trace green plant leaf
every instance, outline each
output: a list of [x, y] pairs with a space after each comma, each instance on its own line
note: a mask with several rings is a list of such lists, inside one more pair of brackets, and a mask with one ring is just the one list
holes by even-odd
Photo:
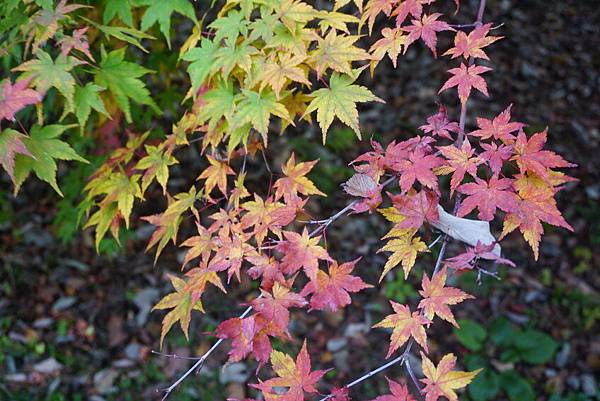
[[200, 47], [198, 47], [191, 49], [183, 56], [183, 60], [192, 62], [188, 66], [187, 70], [191, 80], [192, 86], [192, 91], [195, 93], [205, 81], [214, 68], [215, 54], [219, 47], [216, 43], [203, 37], [200, 43]]
[[520, 358], [527, 362], [534, 364], [543, 364], [550, 360], [554, 355], [558, 347], [558, 343], [551, 337], [547, 334], [537, 330], [526, 330], [515, 338], [515, 346], [518, 350]]
[[472, 320], [463, 319], [458, 319], [459, 329], [455, 328], [453, 330], [459, 342], [471, 351], [479, 351], [482, 347], [487, 335], [485, 328]]
[[36, 89], [41, 92], [45, 92], [52, 87], [56, 88], [65, 98], [66, 104], [63, 115], [74, 111], [74, 103], [73, 99], [75, 90], [75, 79], [70, 72], [75, 66], [85, 63], [70, 56], [59, 55], [54, 61], [49, 54], [41, 50], [36, 53], [37, 58], [26, 62], [14, 68], [13, 71], [22, 71], [26, 77], [33, 76], [32, 82]]
[[128, 26], [133, 26], [133, 20], [131, 10], [132, 5], [131, 5], [129, 0], [105, 0], [104, 6], [103, 19], [103, 23], [106, 24], [110, 22], [114, 17], [117, 17]]
[[517, 332], [514, 328], [512, 323], [508, 319], [501, 317], [497, 319], [490, 325], [489, 330], [490, 340], [496, 345], [502, 347], [506, 347], [513, 343], [517, 336]]
[[328, 130], [335, 116], [345, 124], [352, 128], [358, 137], [361, 138], [357, 109], [356, 104], [362, 102], [375, 101], [384, 102], [365, 87], [353, 84], [354, 80], [351, 76], [335, 73], [331, 75], [329, 87], [316, 90], [311, 95], [315, 97], [308, 106], [305, 115], [317, 110], [317, 120], [321, 128], [323, 137], [323, 143], [325, 143]]
[[160, 30], [166, 38], [169, 48], [171, 47], [170, 38], [171, 17], [174, 12], [176, 12], [189, 18], [196, 23], [197, 21], [194, 8], [192, 4], [189, 0], [143, 0], [137, 3], [140, 5], [147, 5], [149, 6], [145, 11], [141, 21], [141, 30], [145, 31], [157, 22], [158, 22]]
[[495, 398], [500, 390], [500, 377], [492, 368], [486, 368], [476, 376], [474, 380], [469, 384], [468, 388], [469, 394], [474, 401], [487, 401]]
[[510, 401], [534, 401], [536, 397], [532, 386], [517, 372], [513, 370], [509, 370], [502, 373], [500, 377], [500, 385], [506, 392]]
[[92, 109], [108, 117], [110, 117], [106, 110], [103, 102], [98, 93], [105, 89], [92, 83], [87, 83], [84, 87], [76, 86], [74, 99], [76, 108], [75, 113], [80, 126], [81, 133], [83, 133], [87, 121]]
[[15, 194], [19, 190], [22, 184], [32, 170], [39, 179], [50, 184], [55, 191], [62, 196], [62, 193], [57, 184], [56, 179], [56, 175], [57, 167], [56, 160], [73, 160], [88, 163], [88, 161], [76, 153], [74, 149], [67, 143], [57, 139], [63, 132], [74, 126], [62, 125], [49, 125], [42, 127], [38, 125], [34, 125], [31, 129], [30, 136], [23, 139], [23, 141], [33, 157], [18, 154], [15, 159]]
[[99, 66], [100, 67], [95, 73], [95, 82], [100, 86], [107, 88], [114, 97], [117, 103], [124, 112], [127, 122], [132, 123], [130, 107], [130, 99], [134, 100], [136, 103], [148, 105], [158, 114], [162, 113], [154, 101], [150, 96], [150, 93], [143, 81], [138, 79], [144, 75], [153, 72], [145, 68], [132, 62], [124, 61], [125, 52], [126, 48], [122, 48], [108, 53], [102, 51], [102, 59]]

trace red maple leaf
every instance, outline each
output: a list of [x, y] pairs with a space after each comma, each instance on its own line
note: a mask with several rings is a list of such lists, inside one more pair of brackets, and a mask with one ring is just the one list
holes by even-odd
[[419, 292], [423, 297], [418, 306], [423, 312], [424, 316], [431, 320], [436, 315], [457, 327], [458, 326], [448, 305], [455, 305], [467, 299], [474, 297], [457, 288], [449, 287], [445, 287], [447, 275], [446, 268], [443, 269], [435, 274], [431, 280], [424, 274], [422, 280], [422, 288]]
[[289, 323], [289, 308], [294, 307], [304, 307], [307, 303], [302, 295], [291, 292], [290, 289], [276, 282], [270, 292], [261, 289], [262, 297], [254, 299], [251, 304], [256, 312], [260, 314], [279, 328], [284, 333], [288, 336], [288, 331], [287, 327]]
[[436, 0], [403, 0], [400, 4], [394, 11], [391, 15], [396, 15], [396, 26], [399, 27], [402, 25], [408, 16], [408, 15], [412, 15], [415, 19], [420, 19], [423, 11], [423, 5], [430, 4]]
[[418, 128], [425, 133], [431, 133], [431, 135], [437, 136], [445, 138], [452, 140], [453, 139], [449, 132], [459, 133], [459, 127], [458, 123], [449, 121], [447, 113], [444, 106], [440, 105], [438, 113], [435, 114], [427, 118], [427, 124], [423, 125]]
[[245, 318], [236, 317], [222, 322], [217, 328], [215, 333], [218, 338], [232, 340], [231, 347], [229, 354], [229, 362], [236, 362], [242, 360], [252, 353], [259, 364], [258, 369], [268, 361], [272, 348], [268, 334], [277, 334], [269, 330], [270, 322], [259, 314], [256, 314]]
[[434, 13], [430, 15], [423, 15], [421, 20], [415, 19], [412, 20], [412, 25], [401, 28], [405, 31], [409, 33], [405, 45], [403, 53], [405, 54], [408, 48], [412, 43], [421, 38], [429, 49], [430, 49], [435, 57], [437, 57], [436, 44], [437, 46], [437, 32], [450, 30], [455, 31], [446, 22], [436, 20], [443, 14], [439, 13]]
[[516, 161], [522, 173], [530, 172], [534, 173], [543, 178], [547, 182], [551, 182], [550, 173], [550, 168], [573, 167], [577, 165], [570, 163], [554, 152], [542, 149], [547, 139], [547, 128], [543, 131], [532, 135], [528, 140], [524, 132], [520, 131], [515, 142], [514, 147], [515, 156], [511, 159]]
[[329, 398], [333, 401], [351, 401], [351, 399], [349, 395], [349, 389], [346, 387], [333, 387], [331, 391], [331, 398]]
[[417, 193], [412, 191], [405, 195], [398, 195], [388, 194], [394, 206], [404, 218], [398, 225], [399, 228], [420, 228], [424, 222], [430, 222], [439, 220], [439, 215], [437, 207], [439, 199], [438, 195], [431, 191], [423, 190]]
[[33, 78], [31, 76], [30, 78], [18, 80], [12, 86], [10, 79], [4, 79], [0, 88], [0, 121], [3, 119], [14, 121], [16, 113], [28, 105], [39, 103], [43, 97], [42, 93], [27, 87]]
[[485, 161], [478, 156], [474, 156], [475, 151], [472, 148], [468, 140], [464, 140], [460, 148], [453, 145], [438, 147], [441, 154], [447, 158], [447, 163], [439, 168], [436, 172], [443, 174], [453, 173], [451, 180], [451, 195], [456, 188], [460, 185], [466, 173], [470, 174], [473, 178], [477, 176], [477, 166], [483, 163]]
[[248, 235], [244, 235], [236, 233], [227, 234], [222, 231], [219, 234], [219, 245], [213, 258], [208, 265], [209, 269], [216, 271], [221, 271], [228, 270], [228, 284], [233, 274], [240, 282], [240, 270], [244, 259], [257, 254], [256, 250], [253, 246], [247, 243]]
[[492, 70], [491, 68], [483, 66], [473, 65], [468, 67], [462, 62], [460, 67], [451, 69], [448, 71], [454, 76], [447, 80], [438, 93], [439, 93], [456, 86], [458, 87], [458, 93], [461, 103], [465, 104], [471, 92], [472, 88], [475, 88], [486, 96], [489, 96], [486, 81], [479, 75]]
[[318, 245], [320, 237], [310, 238], [306, 228], [304, 228], [302, 235], [288, 231], [283, 232], [285, 239], [277, 245], [276, 250], [284, 254], [284, 256], [281, 261], [281, 265], [282, 269], [285, 274], [293, 274], [302, 268], [311, 281], [315, 281], [317, 274], [319, 260], [333, 261], [325, 249]]
[[416, 148], [414, 151], [410, 152], [407, 159], [400, 160], [394, 164], [394, 170], [400, 173], [399, 184], [403, 192], [405, 193], [412, 188], [413, 184], [417, 181], [424, 186], [438, 192], [438, 180], [433, 170], [443, 164], [443, 160], [435, 155], [429, 154], [421, 148]]
[[487, 36], [493, 24], [489, 23], [477, 27], [471, 31], [468, 35], [462, 31], [458, 31], [455, 36], [454, 43], [454, 47], [445, 52], [444, 55], [450, 55], [454, 58], [462, 56], [467, 60], [472, 57], [475, 58], [489, 59], [485, 52], [481, 49], [503, 38], [500, 36]]
[[[317, 393], [315, 385], [327, 371], [323, 370], [311, 371], [311, 363], [305, 341], [302, 348], [295, 362], [290, 356], [278, 351], [273, 351], [271, 355], [271, 364], [278, 377], [254, 384], [252, 386], [262, 391], [265, 399], [283, 401], [304, 401], [304, 392], [311, 394]], [[284, 387], [288, 389], [283, 395], [279, 392], [276, 394], [272, 392], [275, 387]]]
[[478, 117], [476, 119], [479, 129], [469, 133], [469, 135], [476, 136], [483, 140], [488, 139], [493, 137], [495, 139], [500, 140], [506, 144], [514, 143], [515, 137], [512, 133], [520, 130], [526, 125], [519, 122], [510, 122], [512, 105], [512, 104], [492, 120]]
[[408, 389], [407, 385], [396, 382], [386, 377], [391, 394], [379, 396], [370, 401], [415, 401]]
[[260, 254], [248, 257], [247, 259], [253, 266], [249, 268], [247, 272], [250, 277], [255, 280], [261, 277], [261, 288], [268, 290], [270, 290], [275, 282], [282, 284], [285, 284], [285, 279], [279, 263], [274, 257], [270, 257], [264, 254]]
[[494, 174], [499, 174], [505, 161], [509, 160], [513, 154], [513, 147], [510, 145], [499, 144], [501, 145], [499, 147], [495, 142], [487, 143], [480, 142], [480, 146], [485, 150], [478, 155], [487, 162], [491, 169]]
[[447, 266], [456, 270], [469, 270], [474, 268], [480, 259], [492, 261], [496, 263], [503, 264], [513, 267], [516, 265], [511, 261], [497, 255], [493, 250], [496, 247], [496, 243], [484, 244], [478, 241], [475, 247], [470, 247], [466, 252], [445, 260]]
[[299, 295], [305, 296], [312, 294], [310, 301], [311, 309], [335, 311], [351, 303], [349, 292], [358, 292], [363, 289], [373, 287], [367, 284], [359, 277], [350, 274], [354, 268], [359, 259], [339, 265], [335, 261], [330, 264], [328, 274], [321, 270], [318, 270], [317, 279], [306, 284]]
[[462, 202], [457, 212], [457, 216], [462, 217], [466, 215], [476, 208], [479, 210], [478, 217], [480, 219], [490, 221], [494, 219], [496, 207], [506, 212], [514, 211], [517, 207], [517, 198], [513, 188], [513, 180], [506, 178], [501, 179], [495, 174], [488, 182], [475, 176], [475, 182], [468, 183], [461, 185], [458, 189], [459, 192], [468, 195]]

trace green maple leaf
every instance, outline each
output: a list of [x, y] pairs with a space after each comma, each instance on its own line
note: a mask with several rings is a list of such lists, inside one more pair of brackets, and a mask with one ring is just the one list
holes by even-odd
[[187, 61], [191, 61], [187, 69], [191, 81], [194, 94], [206, 80], [210, 74], [215, 70], [214, 62], [216, 53], [219, 48], [218, 44], [210, 40], [203, 38], [200, 43], [200, 47], [198, 47], [191, 49], [183, 56], [183, 60]]
[[205, 105], [199, 110], [199, 119], [203, 122], [208, 121], [208, 126], [209, 130], [213, 130], [221, 120], [224, 117], [229, 119], [235, 107], [235, 95], [233, 90], [233, 86], [226, 82], [220, 82], [218, 86], [206, 92], [203, 98]]
[[243, 92], [240, 96], [240, 102], [238, 103], [235, 115], [232, 119], [232, 126], [238, 127], [248, 123], [262, 135], [265, 142], [271, 113], [291, 123], [291, 119], [287, 110], [284, 105], [278, 102], [273, 92], [269, 91], [265, 91], [261, 93], [247, 90], [243, 90]]
[[163, 189], [163, 193], [166, 193], [166, 188], [169, 176], [169, 166], [179, 162], [170, 154], [157, 146], [146, 145], [145, 147], [147, 155], [138, 161], [135, 168], [140, 170], [144, 170], [144, 174], [142, 178], [142, 182], [141, 189], [143, 194], [154, 179], [157, 180]]
[[228, 15], [217, 19], [209, 25], [209, 28], [214, 29], [215, 31], [214, 41], [218, 43], [221, 39], [226, 39], [226, 43], [230, 46], [234, 45], [240, 33], [244, 36], [247, 36], [248, 30], [247, 24], [248, 23], [243, 14], [235, 10], [228, 13]]
[[55, 191], [62, 196], [62, 193], [57, 184], [56, 177], [57, 167], [56, 160], [73, 160], [88, 163], [88, 161], [76, 153], [71, 146], [57, 138], [66, 130], [73, 127], [73, 125], [49, 125], [42, 127], [38, 125], [34, 125], [31, 129], [30, 136], [22, 138], [25, 145], [34, 158], [22, 154], [18, 154], [15, 159], [15, 166], [14, 170], [15, 178], [15, 192], [16, 194], [32, 170], [38, 178], [50, 184]]
[[323, 143], [325, 143], [327, 132], [335, 116], [336, 117], [351, 128], [361, 138], [359, 126], [358, 113], [356, 106], [357, 103], [372, 101], [384, 102], [365, 87], [353, 84], [355, 79], [349, 76], [336, 73], [333, 73], [330, 79], [329, 87], [320, 89], [310, 94], [315, 97], [308, 106], [305, 115], [309, 114], [316, 110], [317, 112], [317, 120], [322, 130], [323, 136]]
[[160, 31], [161, 31], [167, 40], [168, 45], [170, 49], [170, 38], [171, 16], [174, 12], [176, 12], [189, 18], [196, 23], [197, 21], [194, 8], [189, 0], [143, 0], [138, 2], [138, 5], [147, 5], [149, 6], [145, 11], [141, 21], [141, 28], [144, 32], [146, 30], [158, 22]]
[[41, 50], [36, 53], [37, 58], [26, 62], [14, 68], [13, 71], [20, 71], [25, 72], [24, 77], [32, 77], [32, 82], [36, 89], [41, 92], [47, 91], [50, 87], [54, 87], [62, 94], [66, 101], [65, 114], [74, 110], [74, 103], [73, 99], [75, 90], [75, 79], [70, 72], [75, 66], [85, 63], [70, 56], [59, 55], [54, 61], [49, 54]]
[[92, 109], [108, 117], [110, 117], [106, 110], [103, 102], [98, 93], [105, 89], [92, 83], [87, 83], [84, 87], [76, 86], [74, 99], [76, 107], [75, 113], [80, 126], [81, 133], [83, 133], [86, 124]]
[[99, 69], [95, 71], [95, 83], [100, 86], [108, 89], [112, 94], [118, 104], [125, 114], [127, 122], [132, 123], [130, 107], [130, 99], [133, 99], [136, 103], [148, 105], [158, 114], [162, 113], [151, 96], [143, 81], [138, 78], [144, 75], [153, 72], [135, 63], [124, 61], [126, 47], [112, 51], [107, 54], [103, 49], [102, 54], [102, 59], [99, 65]]
[[133, 20], [131, 10], [131, 4], [129, 0], [105, 0], [104, 10], [103, 17], [103, 23], [106, 24], [111, 21], [115, 17], [119, 17], [119, 19], [127, 25], [131, 27], [133, 26]]

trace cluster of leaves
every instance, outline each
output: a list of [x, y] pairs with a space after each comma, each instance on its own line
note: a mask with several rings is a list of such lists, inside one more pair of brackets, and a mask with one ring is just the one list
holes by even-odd
[[[357, 199], [350, 204], [354, 213], [379, 212], [393, 225], [380, 252], [391, 252], [379, 280], [400, 264], [407, 279], [419, 253], [429, 251], [422, 238], [431, 229], [467, 244], [467, 251], [444, 260], [444, 266], [423, 277], [420, 303], [415, 307], [392, 302], [393, 313], [374, 326], [392, 329], [388, 359], [402, 346], [415, 342], [422, 347], [423, 393], [427, 401], [443, 397], [456, 401], [456, 390], [466, 386], [480, 372], [455, 371], [456, 357], [448, 353], [436, 365], [429, 359], [426, 330], [436, 316], [458, 327], [450, 307], [472, 297], [460, 289], [446, 286], [447, 275], [456, 270], [482, 269], [482, 262], [513, 264], [500, 256], [500, 247], [490, 230], [490, 222], [502, 223], [500, 239], [518, 228], [537, 256], [544, 223], [571, 229], [556, 206], [555, 195], [571, 178], [555, 169], [574, 166], [544, 147], [547, 130], [527, 136], [524, 123], [511, 121], [511, 106], [495, 118], [477, 118], [477, 129], [465, 132], [466, 104], [474, 89], [488, 96], [484, 74], [492, 69], [476, 63], [489, 58], [483, 49], [502, 38], [490, 35], [492, 24], [475, 24], [469, 34], [442, 21], [443, 14], [425, 12], [436, 0], [337, 0], [329, 10], [320, 10], [300, 0], [226, 0], [212, 22], [198, 21], [193, 5], [186, 0], [106, 0], [100, 14], [90, 6], [61, 2], [12, 0], [0, 6], [7, 22], [0, 25], [0, 35], [10, 39], [0, 50], [17, 76], [4, 78], [0, 86], [0, 121], [17, 122], [20, 129], [8, 128], [0, 133], [0, 163], [10, 176], [16, 193], [31, 172], [61, 193], [56, 177], [58, 160], [87, 161], [59, 136], [75, 127], [83, 134], [119, 129], [122, 122], [134, 123], [133, 106], [144, 106], [158, 115], [162, 112], [143, 81], [151, 71], [128, 59], [128, 44], [145, 51], [141, 41], [155, 39], [146, 31], [156, 24], [170, 48], [171, 15], [175, 12], [194, 22], [194, 30], [180, 48], [178, 59], [186, 64], [190, 87], [185, 97], [186, 112], [158, 142], [149, 133], [129, 133], [127, 144], [116, 146], [87, 182], [79, 213], [95, 231], [96, 248], [109, 231], [118, 240], [121, 226], [129, 227], [135, 201], [142, 201], [155, 181], [166, 198], [166, 210], [141, 218], [156, 227], [146, 249], [156, 248], [156, 259], [170, 241], [177, 245], [179, 228], [184, 218], [194, 216], [198, 234], [179, 242], [187, 251], [182, 268], [192, 265], [183, 277], [169, 276], [174, 289], [154, 307], [168, 310], [162, 324], [161, 342], [177, 321], [187, 337], [193, 310], [204, 312], [202, 296], [211, 284], [226, 293], [222, 278], [241, 280], [242, 273], [260, 282], [260, 296], [251, 302], [252, 312], [220, 323], [214, 334], [231, 341], [230, 362], [253, 357], [260, 367], [270, 361], [276, 377], [254, 385], [267, 400], [300, 401], [313, 392], [324, 371], [311, 371], [306, 342], [296, 359], [272, 349], [272, 339], [289, 340], [290, 308], [334, 311], [351, 304], [350, 294], [372, 287], [353, 273], [358, 260], [339, 263], [330, 256], [320, 236], [332, 220], [321, 222], [313, 231], [293, 229], [311, 196], [324, 195], [307, 176], [317, 161], [297, 161], [293, 153], [266, 195], [250, 192], [245, 185], [247, 160], [266, 150], [270, 133], [316, 116], [324, 143], [335, 117], [360, 136], [357, 103], [383, 101], [355, 82], [368, 66], [372, 74], [387, 55], [395, 66], [398, 57], [420, 38], [437, 58], [437, 33], [454, 31], [454, 46], [442, 54], [461, 61], [441, 87], [440, 93], [456, 87], [462, 110], [459, 122], [451, 121], [443, 105], [421, 128], [423, 135], [384, 146], [373, 141], [373, 151], [360, 155], [353, 163], [356, 173], [343, 188]], [[177, 151], [199, 140], [204, 168], [187, 191], [169, 193], [170, 166], [178, 164]], [[377, 18], [394, 16], [393, 27], [382, 28], [381, 36], [368, 50], [357, 45], [363, 27], [372, 35]], [[376, 401], [411, 400], [407, 387], [389, 380], [391, 395], [378, 397]], [[452, 215], [442, 207], [446, 175], [450, 175], [449, 196], [457, 201]], [[340, 388], [331, 395], [338, 401], [348, 400], [348, 388]], [[398, 183], [399, 193], [383, 193], [389, 183]], [[28, 116], [29, 133], [22, 126], [18, 115]], [[37, 116], [25, 115], [34, 104]], [[465, 219], [477, 209], [477, 220]], [[382, 207], [386, 197], [392, 205]]]

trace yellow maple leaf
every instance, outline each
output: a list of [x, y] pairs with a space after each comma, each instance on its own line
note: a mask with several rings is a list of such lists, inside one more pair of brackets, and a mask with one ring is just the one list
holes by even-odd
[[414, 265], [418, 252], [423, 252], [428, 251], [427, 245], [418, 237], [413, 237], [414, 233], [414, 229], [399, 229], [393, 235], [395, 238], [387, 242], [387, 244], [376, 252], [388, 251], [392, 253], [385, 265], [379, 280], [379, 283], [388, 272], [399, 264], [401, 264], [404, 271], [405, 278], [408, 278], [409, 273]]
[[228, 164], [209, 155], [206, 156], [210, 164], [200, 175], [197, 180], [206, 179], [205, 186], [205, 192], [208, 196], [216, 186], [223, 194], [227, 196], [227, 175], [235, 175], [235, 173]]
[[453, 371], [456, 361], [456, 357], [452, 354], [445, 355], [440, 362], [437, 367], [421, 352], [422, 362], [422, 369], [426, 378], [420, 380], [425, 383], [425, 387], [422, 391], [425, 395], [425, 401], [436, 401], [440, 397], [445, 397], [450, 401], [458, 401], [457, 393], [454, 390], [464, 387], [470, 383], [473, 379], [482, 369], [478, 369], [472, 372], [460, 371]]
[[383, 320], [372, 327], [377, 328], [393, 328], [388, 351], [386, 358], [388, 358], [412, 336], [427, 352], [427, 337], [424, 325], [431, 322], [419, 312], [411, 312], [409, 307], [392, 301], [389, 301], [395, 313], [389, 315]]

